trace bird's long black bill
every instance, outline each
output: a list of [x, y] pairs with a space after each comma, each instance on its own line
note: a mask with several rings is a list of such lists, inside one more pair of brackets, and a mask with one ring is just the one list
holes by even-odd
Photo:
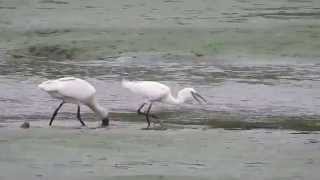
[[201, 100], [206, 103], [207, 103], [206, 99], [199, 94], [194, 92], [191, 93], [193, 97], [197, 102], [201, 104]]

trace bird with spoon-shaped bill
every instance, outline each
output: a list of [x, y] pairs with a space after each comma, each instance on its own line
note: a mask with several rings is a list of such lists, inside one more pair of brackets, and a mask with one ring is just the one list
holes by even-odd
[[49, 125], [51, 127], [52, 123], [61, 107], [66, 103], [76, 104], [78, 106], [77, 113], [77, 118], [83, 126], [87, 126], [82, 120], [80, 114], [80, 104], [83, 104], [87, 106], [98, 115], [102, 122], [101, 126], [104, 127], [109, 125], [108, 111], [97, 103], [95, 96], [96, 92], [95, 88], [91, 84], [84, 80], [77, 78], [71, 77], [59, 78], [61, 79], [49, 80], [44, 82], [38, 85], [40, 89], [46, 92], [54, 98], [62, 101], [53, 114], [50, 120]]

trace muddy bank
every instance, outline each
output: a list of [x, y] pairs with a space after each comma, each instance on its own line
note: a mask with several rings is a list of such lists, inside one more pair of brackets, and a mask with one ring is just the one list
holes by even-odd
[[[141, 130], [145, 124], [112, 122], [110, 127], [106, 129], [92, 129], [84, 128], [78, 129], [78, 124], [70, 122], [65, 123], [57, 121], [54, 127], [48, 128], [45, 122], [32, 122], [30, 130], [20, 129], [16, 123], [5, 124], [0, 133], [0, 167], [2, 179], [32, 179], [36, 178], [43, 179], [60, 179], [64, 177], [71, 179], [85, 179], [89, 178], [102, 179], [170, 179], [174, 178], [181, 179], [209, 179], [213, 177], [221, 179], [288, 179], [297, 178], [317, 180], [320, 158], [317, 152], [320, 147], [318, 142], [319, 134], [300, 134], [295, 131], [264, 130], [230, 131], [219, 129], [209, 129], [205, 130], [200, 126], [195, 126], [191, 129], [187, 127], [183, 129], [171, 129], [163, 131], [149, 130]], [[89, 123], [90, 127], [95, 127], [96, 123]]]

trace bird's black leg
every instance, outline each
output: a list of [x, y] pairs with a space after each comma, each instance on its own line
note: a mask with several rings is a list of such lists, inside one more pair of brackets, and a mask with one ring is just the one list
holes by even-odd
[[[137, 113], [137, 114], [141, 115], [145, 115], [147, 114], [141, 111], [146, 104], [147, 103], [144, 103], [138, 108]], [[159, 117], [153, 114], [150, 114], [151, 117], [158, 119]]]
[[53, 121], [55, 118], [59, 110], [62, 106], [64, 103], [63, 101], [54, 112], [49, 123], [49, 126], [51, 126]]
[[147, 111], [145, 115], [146, 115], [146, 118], [148, 125], [147, 129], [148, 128], [150, 127], [150, 122], [149, 115], [152, 105], [152, 103], [150, 103], [150, 104]]
[[82, 126], [86, 126], [86, 125], [82, 120], [80, 114], [80, 105], [78, 105], [77, 114], [77, 119], [81, 122]]
[[145, 105], [147, 103], [143, 103], [139, 108], [138, 107], [137, 114], [141, 115], [145, 115], [145, 113], [141, 112], [141, 110]]

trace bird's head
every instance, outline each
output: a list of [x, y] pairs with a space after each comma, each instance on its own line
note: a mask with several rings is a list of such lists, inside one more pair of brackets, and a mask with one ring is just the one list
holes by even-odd
[[178, 97], [179, 97], [183, 99], [185, 101], [192, 99], [195, 99], [200, 105], [203, 102], [208, 102], [193, 88], [185, 88], [180, 91], [179, 90]]

